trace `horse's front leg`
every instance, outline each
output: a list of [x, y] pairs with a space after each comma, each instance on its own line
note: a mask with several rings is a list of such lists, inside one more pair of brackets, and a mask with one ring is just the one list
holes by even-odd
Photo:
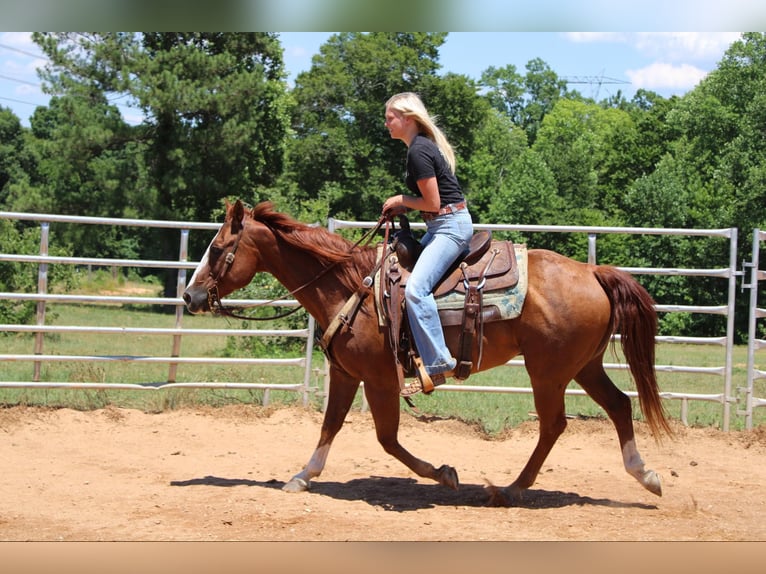
[[342, 426], [358, 389], [360, 381], [331, 366], [330, 371], [330, 388], [327, 408], [324, 417], [319, 440], [316, 448], [309, 461], [302, 471], [295, 475], [282, 487], [285, 492], [302, 492], [309, 489], [311, 479], [320, 475], [324, 468], [331, 445], [334, 438]]
[[398, 438], [398, 431], [400, 419], [400, 400], [398, 386], [390, 384], [391, 379], [383, 380], [365, 381], [364, 391], [368, 401], [375, 425], [377, 438], [383, 449], [421, 477], [428, 478], [456, 490], [459, 486], [459, 480], [456, 470], [451, 466], [443, 465], [437, 469], [431, 464], [415, 457], [400, 444]]

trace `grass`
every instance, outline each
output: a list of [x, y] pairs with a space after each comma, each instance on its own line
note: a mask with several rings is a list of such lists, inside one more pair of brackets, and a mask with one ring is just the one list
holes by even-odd
[[[22, 404], [91, 409], [114, 405], [154, 412], [198, 404], [215, 405], [237, 403], [262, 404], [266, 401], [279, 404], [298, 404], [302, 396], [296, 392], [258, 389], [166, 389], [154, 391], [111, 389], [50, 389], [0, 388], [0, 405]], [[441, 390], [430, 396], [417, 396], [415, 401], [419, 411], [434, 416], [455, 418], [474, 424], [491, 435], [535, 417], [533, 399], [530, 393], [460, 393]], [[43, 353], [52, 355], [145, 356], [171, 356], [173, 336], [75, 333], [45, 334]], [[57, 361], [42, 363], [40, 381], [159, 384], [168, 381], [169, 365], [119, 361], [110, 362]], [[171, 328], [175, 327], [175, 315], [157, 312], [139, 305], [49, 305], [47, 313], [47, 324]], [[213, 382], [294, 384], [303, 381], [302, 366], [262, 365], [239, 366], [198, 364], [177, 366], [175, 381], [180, 382], [208, 381]], [[724, 366], [725, 348], [696, 345], [660, 344], [657, 349], [657, 365]], [[723, 391], [723, 377], [705, 374], [657, 372], [661, 391], [720, 395]], [[231, 343], [226, 336], [186, 336], [182, 340], [180, 357], [222, 357], [231, 353]], [[530, 388], [524, 368], [509, 366], [473, 375], [465, 384]], [[721, 426], [724, 406], [718, 402], [689, 400], [685, 414], [688, 424], [695, 426]], [[571, 417], [605, 417], [604, 412], [589, 397], [567, 395], [566, 412]], [[10, 333], [2, 336], [3, 354], [33, 354], [35, 335]], [[183, 328], [243, 328], [239, 321], [184, 314]], [[0, 379], [4, 381], [32, 381], [33, 369], [32, 361], [9, 361], [4, 365]], [[735, 347], [732, 390], [746, 385], [746, 347]], [[634, 390], [626, 371], [610, 369], [609, 374], [621, 389]], [[664, 405], [672, 418], [680, 419], [684, 406], [681, 400], [667, 400]], [[321, 390], [323, 383], [319, 371], [323, 366], [322, 353], [316, 353], [312, 362], [315, 372], [314, 384]], [[744, 428], [744, 417], [736, 415], [737, 404], [731, 407], [731, 429]], [[753, 425], [766, 424], [766, 409], [755, 409]], [[766, 397], [766, 383], [756, 381], [755, 396]], [[321, 409], [323, 399], [320, 394], [312, 398], [312, 408]], [[607, 362], [616, 363], [621, 359], [607, 355]], [[282, 356], [301, 357], [300, 350]], [[640, 412], [634, 400], [634, 415], [640, 419]], [[362, 407], [362, 398], [357, 396], [355, 407]], [[99, 285], [100, 289], [117, 287]], [[281, 352], [275, 347], [273, 357]], [[579, 388], [572, 382], [570, 390]], [[133, 289], [123, 284], [120, 289]]]

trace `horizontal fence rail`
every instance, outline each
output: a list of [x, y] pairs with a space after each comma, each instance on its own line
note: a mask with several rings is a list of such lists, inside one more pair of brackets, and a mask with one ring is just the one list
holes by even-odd
[[[690, 365], [656, 365], [656, 370], [661, 373], [689, 373], [721, 377], [722, 383], [721, 393], [661, 393], [662, 398], [681, 401], [681, 419], [687, 425], [688, 401], [712, 401], [722, 405], [722, 428], [729, 431], [731, 408], [738, 400], [732, 393], [732, 382], [734, 334], [734, 311], [737, 271], [737, 228], [709, 229], [652, 228], [529, 225], [475, 224], [473, 229], [494, 231], [535, 233], [544, 232], [586, 234], [588, 238], [588, 263], [597, 264], [597, 239], [599, 235], [616, 234], [640, 235], [693, 236], [704, 238], [721, 238], [729, 241], [729, 266], [711, 269], [691, 268], [619, 267], [634, 275], [683, 276], [716, 277], [727, 281], [728, 293], [727, 300], [719, 305], [708, 306], [694, 305], [655, 305], [656, 311], [663, 313], [697, 313], [721, 315], [727, 318], [725, 335], [717, 337], [657, 337], [657, 342], [698, 344], [724, 347], [723, 365], [713, 367], [705, 367]], [[531, 387], [500, 387], [459, 384], [444, 384], [439, 387], [439, 391], [458, 392], [531, 393]], [[373, 227], [376, 223], [352, 221], [330, 218], [328, 228], [334, 232], [343, 229], [365, 229]], [[604, 368], [614, 370], [627, 370], [627, 364], [605, 363]], [[524, 359], [513, 359], [505, 364], [510, 367], [524, 367]], [[584, 395], [584, 391], [577, 389], [567, 389], [567, 395]], [[410, 226], [414, 229], [425, 229], [425, 224], [411, 221]], [[637, 397], [635, 391], [623, 390], [628, 396]]]

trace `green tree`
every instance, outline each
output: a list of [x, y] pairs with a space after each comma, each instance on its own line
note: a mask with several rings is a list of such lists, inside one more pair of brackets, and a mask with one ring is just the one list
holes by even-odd
[[518, 73], [515, 66], [510, 64], [499, 68], [492, 66], [483, 71], [480, 77], [480, 84], [483, 89], [484, 96], [493, 108], [507, 116], [514, 124], [523, 128], [525, 117], [524, 113], [526, 89], [524, 83], [524, 77]]
[[[93, 191], [82, 186], [84, 181], [100, 178], [99, 191], [104, 192], [109, 181], [123, 194], [119, 201], [103, 202], [112, 215], [122, 215], [128, 210], [143, 218], [164, 219], [209, 220], [226, 196], [252, 196], [256, 188], [273, 183], [281, 172], [288, 116], [281, 48], [275, 33], [108, 33], [102, 34], [38, 33], [33, 36], [51, 61], [42, 74], [50, 92], [60, 93], [61, 114], [47, 115], [37, 130], [51, 134], [52, 148], [73, 150], [67, 157], [85, 147], [81, 160], [68, 171], [62, 166], [53, 169], [51, 183], [65, 186], [61, 201], [73, 198], [72, 205], [78, 205], [78, 194], [93, 199]], [[152, 258], [177, 258], [177, 232], [146, 230], [140, 243], [142, 255]], [[127, 126], [108, 102], [115, 98], [126, 99], [142, 111], [144, 120], [137, 126]], [[193, 236], [191, 252], [200, 251], [209, 238]], [[175, 292], [175, 278], [167, 274], [166, 293]], [[68, 114], [71, 127], [60, 123]]]
[[[493, 223], [504, 223], [542, 225], [554, 225], [560, 223], [561, 213], [564, 207], [561, 199], [556, 193], [556, 184], [553, 174], [539, 155], [531, 149], [526, 149], [511, 159], [506, 168], [506, 173], [501, 185], [494, 193], [494, 197], [488, 211], [488, 220]], [[557, 249], [558, 238], [554, 234], [540, 233], [530, 235], [515, 233], [509, 236], [517, 242], [528, 242], [535, 247]]]
[[320, 53], [314, 57], [312, 68], [298, 75], [292, 95], [295, 105], [292, 123], [295, 136], [289, 143], [287, 174], [298, 194], [293, 201], [318, 200], [333, 215], [346, 218], [377, 219], [384, 198], [400, 189], [404, 166], [401, 144], [391, 140], [383, 124], [384, 104], [391, 95], [404, 91], [419, 91], [434, 113], [442, 112], [437, 105], [431, 106], [431, 100], [446, 94], [435, 90], [433, 80], [438, 69], [438, 48], [444, 41], [446, 33], [377, 33], [343, 33], [332, 36], [320, 49]]
[[480, 83], [491, 106], [509, 116], [513, 123], [525, 130], [530, 145], [534, 143], [545, 116], [551, 111], [559, 100], [568, 96], [566, 81], [559, 78], [549, 65], [539, 58], [534, 58], [526, 64], [526, 73], [522, 76], [512, 64], [498, 68], [490, 67], [482, 73]]
[[700, 89], [720, 103], [734, 118], [735, 127], [722, 134], [725, 145], [720, 151], [713, 179], [723, 179], [732, 187], [730, 194], [734, 205], [729, 219], [740, 226], [741, 231], [766, 227], [766, 115], [766, 33], [745, 33], [740, 40], [732, 44], [718, 67], [703, 82]]
[[667, 124], [666, 117], [668, 113], [678, 102], [677, 96], [666, 99], [656, 93], [639, 88], [630, 103], [623, 107], [630, 115], [635, 126], [636, 144], [633, 150], [631, 160], [625, 168], [631, 171], [627, 179], [632, 181], [652, 173], [663, 156], [669, 151], [669, 147], [675, 136]]
[[618, 109], [605, 109], [597, 104], [564, 99], [559, 101], [552, 111], [546, 115], [533, 148], [539, 153], [555, 176], [559, 195], [566, 202], [568, 223], [598, 224], [587, 216], [591, 209], [603, 212], [603, 224], [608, 224], [609, 219], [618, 215], [617, 202], [621, 191], [629, 180], [622, 167], [630, 163], [636, 138], [635, 127], [628, 113]]
[[152, 179], [158, 190], [157, 213], [192, 219], [207, 219], [226, 196], [250, 196], [256, 187], [273, 183], [282, 170], [284, 138], [288, 122], [281, 48], [275, 34], [262, 33], [144, 33], [136, 70], [137, 77], [132, 93], [154, 134], [150, 147]]
[[22, 127], [19, 118], [10, 110], [0, 106], [0, 205], [3, 209], [13, 211], [26, 211], [28, 206], [34, 206], [33, 211], [43, 211], [46, 207], [44, 203], [26, 203], [28, 198], [33, 200], [39, 196], [33, 188], [37, 172], [37, 158], [31, 143], [28, 131]]
[[8, 188], [12, 181], [20, 177], [20, 167], [19, 157], [23, 147], [22, 128], [19, 120], [12, 111], [0, 106], [0, 205], [7, 205]]
[[[492, 222], [518, 222], [518, 215], [502, 195], [509, 186], [524, 187], [518, 179], [520, 175], [513, 168], [515, 161], [527, 151], [526, 134], [522, 129], [514, 125], [508, 117], [493, 108], [485, 112], [484, 120], [475, 125], [474, 146], [467, 160], [461, 164], [461, 180], [471, 205], [471, 211], [474, 221]], [[551, 191], [555, 191], [555, 186], [551, 184]]]
[[[690, 197], [689, 226], [708, 228], [738, 227], [740, 235], [738, 260], [749, 260], [750, 253], [749, 239], [752, 228], [766, 226], [766, 174], [763, 167], [766, 163], [766, 91], [766, 33], [746, 33], [730, 46], [717, 68], [706, 77], [697, 88], [682, 98], [676, 107], [667, 114], [667, 123], [675, 136], [670, 148], [685, 177], [685, 187]], [[696, 251], [693, 258], [702, 268], [729, 261], [728, 245]], [[725, 287], [719, 285], [703, 284], [694, 293], [695, 302], [714, 299], [716, 305], [726, 298]], [[741, 337], [747, 332], [747, 297], [737, 297], [735, 315], [737, 331]], [[710, 320], [698, 329], [720, 334], [720, 327]]]

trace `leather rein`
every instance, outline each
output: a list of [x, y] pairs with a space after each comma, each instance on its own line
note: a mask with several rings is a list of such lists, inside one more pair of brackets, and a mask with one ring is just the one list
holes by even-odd
[[[244, 224], [238, 232], [231, 250], [225, 255], [224, 266], [214, 277], [213, 272], [209, 273], [213, 280], [213, 284], [207, 291], [209, 308], [217, 315], [252, 321], [267, 321], [284, 318], [304, 308], [299, 306], [289, 311], [267, 317], [255, 317], [241, 314], [236, 312], [244, 308], [240, 307], [224, 306], [218, 290], [218, 283], [229, 270], [234, 262], [244, 228]], [[388, 237], [390, 218], [385, 215], [378, 220], [377, 224], [362, 236], [349, 250], [349, 255], [360, 245], [368, 243], [386, 221], [386, 244]], [[266, 306], [294, 295], [322, 277], [340, 262], [338, 261], [324, 269], [317, 275], [296, 289], [290, 290], [284, 295], [261, 304], [257, 306]], [[368, 288], [367, 282], [372, 277], [366, 277], [364, 284]]]

